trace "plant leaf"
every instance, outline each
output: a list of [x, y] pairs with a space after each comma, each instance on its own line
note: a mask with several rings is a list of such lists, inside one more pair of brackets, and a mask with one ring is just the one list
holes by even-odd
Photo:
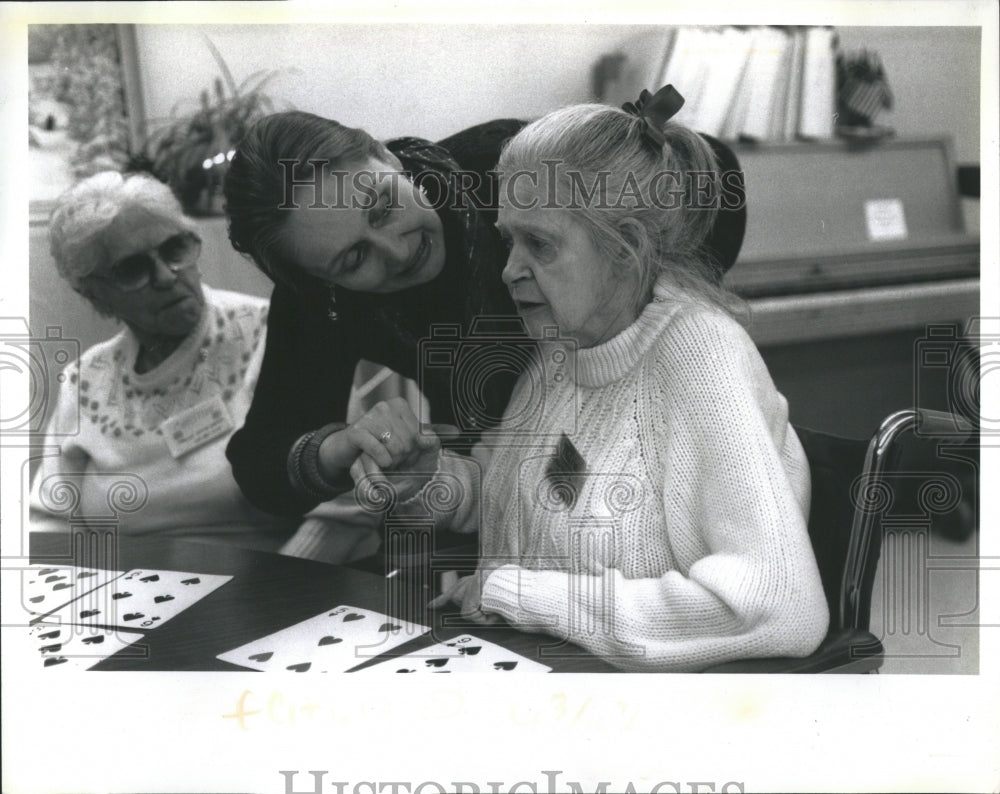
[[208, 36], [203, 34], [205, 42], [219, 67], [233, 96], [238, 96], [238, 87], [226, 63], [217, 48]]

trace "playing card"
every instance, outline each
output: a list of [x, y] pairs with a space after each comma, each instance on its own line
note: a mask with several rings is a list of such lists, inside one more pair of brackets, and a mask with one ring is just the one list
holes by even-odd
[[90, 592], [47, 617], [46, 621], [93, 626], [115, 626], [133, 630], [148, 630], [160, 625], [206, 596], [233, 577], [228, 576], [145, 569], [134, 569], [96, 590]]
[[[43, 623], [36, 624], [29, 629], [32, 647], [38, 661], [38, 666], [43, 669], [78, 670], [87, 670], [102, 660], [129, 646], [144, 635], [140, 633], [105, 629], [88, 626], [72, 626], [65, 624]], [[139, 654], [142, 649], [134, 648], [135, 653]]]
[[96, 589], [122, 575], [122, 571], [117, 571], [71, 566], [56, 566], [36, 565], [21, 570], [21, 592], [20, 601], [27, 615], [34, 616], [47, 614], [67, 604], [79, 596]]
[[430, 630], [430, 628], [362, 608], [342, 605], [275, 633], [220, 655], [219, 659], [249, 668], [266, 671], [319, 672], [343, 672]]
[[358, 672], [400, 673], [422, 673], [497, 672], [540, 673], [549, 672], [551, 668], [485, 640], [467, 634], [437, 644], [425, 649], [391, 659]]

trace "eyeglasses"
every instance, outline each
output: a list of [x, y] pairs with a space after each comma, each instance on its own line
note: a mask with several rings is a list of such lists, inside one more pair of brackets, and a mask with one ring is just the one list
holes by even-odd
[[157, 261], [161, 262], [176, 276], [180, 271], [194, 267], [197, 263], [201, 247], [201, 238], [192, 232], [182, 232], [168, 238], [154, 248], [124, 257], [113, 265], [108, 275], [92, 274], [98, 277], [107, 279], [120, 290], [127, 292], [137, 291], [147, 286], [153, 279], [156, 269]]

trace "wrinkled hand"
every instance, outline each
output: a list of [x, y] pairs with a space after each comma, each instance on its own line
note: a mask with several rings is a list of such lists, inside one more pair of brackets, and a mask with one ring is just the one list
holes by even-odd
[[450, 587], [429, 603], [429, 607], [433, 609], [443, 608], [452, 603], [459, 605], [461, 616], [474, 622], [484, 625], [500, 624], [503, 619], [498, 615], [484, 612], [481, 605], [482, 591], [482, 585], [494, 568], [476, 570], [474, 574], [459, 579]]
[[435, 471], [441, 443], [436, 433], [422, 429], [406, 400], [402, 398], [393, 398], [378, 403], [350, 426], [329, 436], [320, 447], [319, 454], [321, 471], [330, 480], [336, 479], [343, 471], [350, 470], [355, 481], [366, 476], [376, 476], [386, 471]]
[[[383, 471], [371, 457], [364, 453], [355, 461], [350, 470], [350, 474], [356, 485], [368, 489], [384, 488], [393, 494], [397, 503], [407, 500], [419, 493], [434, 476], [437, 470], [440, 449], [436, 448], [428, 452], [415, 453], [392, 467]], [[382, 499], [376, 495], [372, 495], [373, 504], [382, 504]]]

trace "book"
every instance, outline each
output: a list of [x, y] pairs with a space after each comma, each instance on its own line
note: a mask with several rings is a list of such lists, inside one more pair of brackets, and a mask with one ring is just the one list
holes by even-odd
[[786, 49], [789, 45], [788, 35], [782, 30], [774, 27], [761, 27], [755, 29], [753, 47], [747, 69], [748, 87], [749, 91], [745, 106], [745, 113], [736, 130], [738, 136], [759, 141], [768, 140], [772, 129], [772, 115], [775, 103], [775, 97]]
[[657, 88], [670, 83], [685, 98], [685, 104], [674, 118], [679, 122], [688, 126], [695, 127], [697, 120], [697, 109], [701, 101], [708, 67], [708, 58], [705, 51], [710, 47], [714, 31], [710, 29], [684, 26], [677, 29], [669, 57]]
[[780, 142], [785, 140], [785, 132], [786, 116], [788, 109], [788, 96], [790, 88], [794, 40], [791, 31], [785, 29], [785, 45], [778, 64], [776, 84], [772, 95], [769, 125], [767, 137], [768, 141]]
[[788, 80], [788, 85], [785, 98], [786, 103], [783, 128], [780, 139], [784, 141], [794, 141], [798, 128], [802, 87], [802, 81], [806, 34], [806, 28], [796, 27], [790, 33], [791, 37]]
[[697, 130], [717, 137], [721, 135], [729, 113], [744, 78], [754, 39], [752, 31], [748, 29], [729, 27], [716, 33], [711, 47], [706, 50], [708, 56], [707, 69], [703, 88], [694, 118], [694, 126]]
[[803, 61], [801, 102], [797, 133], [799, 137], [806, 139], [832, 138], [834, 130], [836, 76], [834, 42], [834, 31], [830, 28], [809, 28], [806, 34]]

